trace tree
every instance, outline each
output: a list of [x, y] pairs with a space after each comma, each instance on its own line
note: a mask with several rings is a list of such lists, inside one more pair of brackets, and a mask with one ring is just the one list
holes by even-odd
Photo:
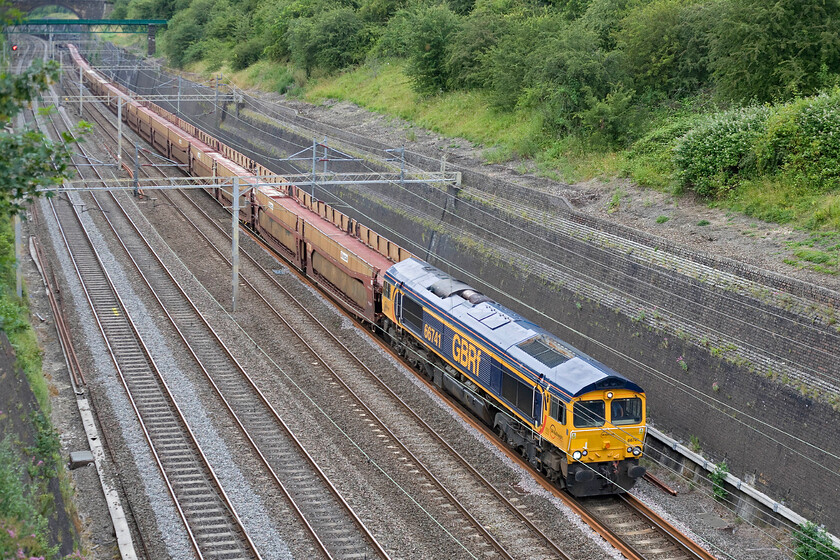
[[13, 215], [23, 210], [28, 203], [42, 194], [37, 190], [59, 185], [68, 177], [68, 165], [70, 161], [70, 153], [66, 143], [72, 141], [72, 137], [68, 132], [63, 135], [64, 143], [54, 143], [43, 134], [33, 129], [27, 129], [17, 132], [12, 130], [13, 120], [38, 94], [46, 89], [51, 81], [58, 77], [59, 64], [52, 60], [44, 64], [37, 59], [32, 66], [18, 75], [11, 75], [4, 70], [0, 75], [0, 130], [0, 215]]
[[447, 90], [450, 81], [447, 63], [448, 53], [447, 47], [451, 35], [459, 29], [459, 17], [446, 5], [442, 4], [422, 8], [413, 13], [410, 19], [412, 25], [408, 41], [408, 53], [409, 61], [407, 72], [412, 81], [414, 89], [420, 94], [429, 95]]
[[708, 73], [706, 66], [708, 33], [717, 11], [717, 2], [688, 2], [684, 0], [655, 0], [650, 3], [637, 5], [622, 20], [620, 29], [615, 35], [618, 45], [622, 50], [636, 87], [640, 90], [654, 91], [677, 97], [692, 92], [706, 84]]
[[829, 85], [840, 71], [840, 0], [780, 0], [773, 2], [762, 0], [735, 0], [724, 4], [710, 42], [710, 64], [719, 94], [725, 98], [737, 101], [761, 101], [786, 100], [799, 95], [809, 95]]

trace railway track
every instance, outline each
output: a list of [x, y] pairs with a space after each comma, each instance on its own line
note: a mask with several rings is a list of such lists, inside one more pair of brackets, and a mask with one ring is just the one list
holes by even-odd
[[[432, 504], [445, 500], [450, 506], [444, 510], [449, 512], [448, 531], [453, 532], [467, 520], [467, 528], [460, 527], [458, 539], [482, 556], [514, 558], [485, 528], [483, 524], [462, 506], [463, 495], [473, 496], [473, 502], [490, 488], [493, 499], [473, 508], [479, 510], [495, 507], [500, 499], [514, 518], [514, 523], [506, 526], [506, 538], [519, 543], [517, 547], [543, 551], [541, 555], [559, 558], [567, 557], [560, 547], [534, 525], [510, 499], [516, 500], [515, 496], [506, 497], [498, 491], [436, 433], [433, 427], [424, 423], [407, 404], [403, 403], [403, 411], [412, 416], [424, 427], [430, 441], [418, 441], [416, 431], [413, 445], [422, 448], [424, 457], [419, 457], [402, 443], [402, 438], [393, 432], [377, 415], [343, 380], [353, 375], [354, 369], [335, 364], [341, 361], [341, 356], [349, 357], [356, 367], [363, 367], [368, 375], [386, 389], [377, 376], [324, 325], [312, 316], [305, 305], [286, 292], [290, 303], [309, 318], [307, 322], [292, 326], [280, 311], [285, 305], [272, 304], [246, 279], [242, 280], [310, 352], [310, 359], [322, 364], [329, 370], [332, 384], [337, 380], [343, 389], [333, 397], [337, 401], [351, 397], [355, 402], [351, 405], [362, 418], [373, 419], [378, 425], [377, 431], [383, 430], [412, 462], [408, 467], [424, 472], [429, 482], [421, 486], [428, 495], [425, 500]], [[454, 496], [425, 463], [436, 462], [437, 471], [461, 472], [466, 469], [475, 482], [460, 477], [459, 496]], [[179, 196], [189, 200], [194, 209], [200, 210], [187, 194], [173, 195], [159, 191], [158, 196], [165, 198], [200, 234], [220, 257], [226, 259], [223, 253], [188, 215], [180, 210], [178, 202], [173, 199]], [[275, 280], [273, 273], [258, 265], [249, 255], [245, 255], [249, 263], [258, 268], [264, 279], [269, 280], [276, 289], [284, 290]], [[335, 347], [318, 349], [312, 346], [312, 341], [326, 336], [341, 349], [337, 356]], [[206, 223], [211, 224], [216, 236], [226, 234], [209, 215], [201, 211]], [[328, 366], [322, 358], [326, 355], [335, 356], [333, 366]], [[449, 453], [442, 456], [438, 451], [443, 445]], [[441, 462], [447, 457], [453, 457], [455, 461]], [[114, 215], [106, 207], [106, 215]], [[392, 391], [390, 397], [399, 399]], [[149, 267], [138, 263], [144, 270]]]
[[[150, 242], [134, 222], [119, 196], [110, 193], [106, 196], [90, 195], [166, 317], [220, 399], [313, 539], [317, 549], [327, 558], [388, 558], [388, 555], [343, 498], [288, 425], [271, 405], [192, 302], [186, 291], [168, 270]], [[105, 115], [95, 110], [89, 114], [100, 124], [111, 126]]]
[[616, 547], [629, 559], [686, 560], [712, 560], [716, 558], [681, 533], [669, 523], [651, 510], [631, 494], [577, 500], [583, 515], [593, 518], [606, 529], [617, 543]]
[[[397, 434], [380, 417], [380, 413], [368, 404], [371, 400], [380, 401], [379, 397], [362, 399], [346, 381], [357, 373], [361, 366], [372, 379], [380, 380], [370, 369], [337, 338], [331, 330], [312, 315], [306, 306], [297, 300], [275, 281], [274, 273], [262, 267], [246, 253], [247, 262], [258, 270], [273, 287], [282, 290], [287, 299], [282, 302], [272, 302], [246, 277], [242, 281], [290, 332], [307, 352], [310, 363], [324, 369], [323, 384], [309, 378], [306, 383], [329, 387], [339, 386], [337, 391], [330, 390], [321, 396], [325, 401], [340, 403], [352, 400], [349, 405], [363, 422], [376, 425], [376, 431], [380, 431], [392, 438], [390, 447], [397, 447], [411, 463], [404, 467], [422, 472], [429, 482], [421, 485], [428, 495], [426, 501], [433, 503], [444, 500], [448, 502], [449, 531], [455, 531], [462, 520], [466, 520], [468, 527], [460, 529], [458, 538], [475, 551], [485, 550], [480, 556], [514, 558], [495, 537], [484, 529], [483, 523], [461, 505], [463, 498], [452, 494], [444, 483], [425, 465], [437, 461], [436, 471], [462, 472], [465, 468], [479, 482], [478, 486], [469, 479], [461, 478], [460, 494], [478, 496], [488, 489], [495, 493], [497, 499], [503, 499], [522, 527], [508, 524], [506, 537], [521, 541], [529, 539], [528, 531], [541, 540], [546, 552], [557, 558], [566, 558], [561, 548], [540, 531], [487, 481], [436, 434], [431, 426], [424, 424], [427, 433], [433, 436], [430, 441], [422, 441], [420, 432], [415, 431], [411, 450], [403, 443], [404, 437]], [[210, 245], [220, 258], [227, 259], [208, 234], [213, 233], [217, 239], [228, 239], [225, 231], [186, 194], [172, 195], [161, 193]], [[176, 198], [186, 199], [214, 231], [208, 232], [183, 211]], [[291, 325], [289, 307], [306, 316], [306, 321], [298, 321]], [[445, 446], [460, 461], [446, 462], [447, 456], [439, 454], [440, 446]], [[407, 404], [401, 411], [420, 420]], [[326, 336], [330, 342], [329, 348], [316, 342]], [[343, 363], [342, 356], [350, 358], [355, 366], [349, 367]], [[539, 549], [540, 542], [527, 544], [526, 548]], [[488, 509], [497, 505], [491, 500], [482, 505]], [[422, 458], [415, 447], [426, 447]], [[381, 410], [383, 402], [376, 407]]]
[[[627, 557], [632, 559], [691, 560], [701, 559], [710, 560], [714, 557], [683, 535], [670, 524], [630, 495], [626, 497], [612, 497], [609, 507], [602, 504], [595, 507], [583, 504], [579, 512], [586, 518], [589, 512], [587, 522], [598, 531], [609, 536], [608, 540], [613, 544]], [[319, 327], [316, 332], [308, 331], [300, 334], [300, 341], [306, 344], [306, 340], [317, 340], [325, 335], [334, 338], [332, 331], [315, 319]], [[182, 194], [194, 208], [206, 216], [208, 221], [221, 233], [225, 233], [189, 196]], [[275, 282], [274, 275], [260, 266], [263, 275]], [[303, 313], [309, 313], [305, 306], [298, 303], [298, 309]], [[359, 358], [351, 353], [352, 359], [364, 367]], [[488, 489], [488, 487], [471, 489], [473, 493]], [[180, 205], [171, 200], [173, 206], [181, 212]], [[435, 451], [428, 456], [441, 458]], [[318, 357], [318, 352], [313, 349], [312, 358]], [[565, 498], [569, 501], [575, 500], [564, 494]], [[411, 412], [411, 407], [406, 407], [407, 414]], [[488, 483], [489, 490], [497, 491]], [[191, 220], [183, 212], [184, 219]], [[454, 468], [446, 466], [448, 471]]]
[[[50, 199], [49, 204], [67, 250], [122, 384], [197, 557], [217, 557], [251, 559], [260, 557], [177, 404], [102, 263], [84, 226], [72, 196]], [[58, 132], [58, 126], [53, 120], [53, 125]]]
[[[307, 347], [318, 366], [322, 366], [329, 370], [333, 382], [342, 379], [343, 374], [330, 366], [322, 359], [324, 355], [332, 355], [306, 342], [323, 338], [325, 334], [334, 341], [330, 344], [337, 343], [343, 350], [344, 356], [349, 358], [359, 366], [367, 370], [362, 361], [346, 348], [332, 332], [318, 320], [312, 317], [317, 326], [313, 325], [309, 327], [293, 326], [288, 322], [264, 296], [259, 293], [259, 289], [246, 280], [246, 285], [263, 300], [264, 304], [269, 306], [276, 315], [295, 335], [302, 344]], [[656, 544], [642, 552], [640, 542], [648, 541], [653, 542], [659, 542], [651, 533], [655, 529], [640, 528], [637, 533], [648, 537], [636, 541], [635, 545], [630, 545], [637, 550], [640, 558], [701, 558], [705, 556], [684, 556], [676, 547], [668, 548], [661, 544]], [[195, 209], [199, 209], [207, 222], [211, 224], [216, 231], [215, 233], [207, 233], [187, 216], [175, 201], [171, 199], [173, 207], [177, 208], [183, 217], [189, 221], [205, 240], [216, 251], [220, 258], [226, 259], [222, 251], [216, 247], [217, 243], [210, 240], [211, 235], [224, 235], [225, 233], [206, 212], [200, 209], [191, 196], [182, 193], [183, 198], [187, 200]], [[389, 431], [384, 422], [377, 417], [373, 410], [365, 405], [361, 398], [355, 395], [349, 385], [342, 381], [338, 381], [345, 386], [345, 397], [350, 394], [356, 401], [354, 408], [360, 407], [360, 414], [365, 418], [372, 418], [384, 429], [394, 437], [394, 441], [399, 444], [405, 453], [411, 453], [410, 458], [413, 462], [422, 466], [422, 461], [399, 442], [399, 436]], [[431, 457], [440, 457], [439, 450], [441, 445], [448, 447], [447, 443], [438, 437], [438, 440], [433, 442], [430, 446], [425, 443], [417, 444], [421, 448], [428, 447], [428, 449], [417, 453]], [[455, 468], [470, 468], [469, 463], [462, 458], [450, 447], [451, 456], [460, 458], [461, 464], [457, 465], [443, 464], [444, 470], [451, 470]], [[552, 554], [557, 555], [563, 554], [561, 550], [553, 544], [549, 538], [543, 534], [540, 538], [544, 540], [541, 546], [546, 546], [549, 550], [553, 549]], [[262, 267], [258, 267], [261, 275], [268, 281], [274, 283], [278, 288], [282, 289], [274, 276], [274, 274]], [[291, 294], [286, 294], [302, 313], [309, 313], [305, 306], [296, 300]], [[413, 411], [410, 406], [406, 405], [404, 411], [415, 417], [417, 421], [423, 424], [422, 420]], [[473, 496], [480, 493], [481, 488], [470, 487], [466, 493]], [[380, 380], [383, 390], [391, 393], [391, 398], [399, 400], [398, 396], [392, 392]], [[368, 369], [369, 379], [379, 381], [379, 376]], [[426, 425], [425, 429], [426, 433], [437, 435], [433, 427]], [[508, 500], [507, 505], [512, 512], [518, 512], [517, 507]], [[500, 493], [484, 480], [484, 484], [497, 494], [497, 499]], [[259, 266], [256, 260], [247, 255], [249, 262], [254, 266]], [[520, 523], [527, 527], [527, 516], [522, 516]], [[504, 549], [500, 550], [496, 552], [502, 552], [502, 557], [513, 557], [504, 553]], [[458, 500], [454, 495], [448, 494], [457, 504]], [[603, 517], [609, 519], [610, 513], [606, 513]], [[480, 526], [480, 522], [475, 520], [475, 526]], [[526, 538], [519, 534], [516, 539]], [[168, 194], [163, 193], [163, 197], [170, 198]], [[533, 531], [535, 528], [528, 528], [527, 531]], [[434, 479], [434, 475], [429, 472], [430, 477]], [[335, 351], [335, 346], [331, 346], [331, 350]], [[626, 534], [624, 540], [630, 540]], [[444, 489], [441, 484], [438, 490]], [[667, 538], [662, 542], [670, 542]], [[532, 551], [534, 545], [529, 545]], [[645, 523], [641, 521], [633, 523]], [[659, 523], [654, 520], [654, 524]], [[472, 473], [479, 476], [478, 473]]]

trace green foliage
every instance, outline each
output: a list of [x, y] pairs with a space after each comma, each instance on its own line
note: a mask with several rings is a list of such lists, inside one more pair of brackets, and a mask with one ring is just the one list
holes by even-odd
[[678, 171], [678, 178], [681, 185], [694, 190], [703, 197], [721, 198], [736, 185], [739, 178], [748, 178], [755, 170], [755, 158], [752, 146], [762, 132], [770, 112], [767, 107], [755, 107], [746, 109], [737, 109], [718, 114], [706, 119], [691, 130], [674, 147], [674, 161]]
[[447, 48], [447, 68], [449, 76], [449, 86], [454, 89], [482, 88], [490, 83], [490, 76], [483, 62], [484, 57], [497, 43], [500, 31], [504, 24], [500, 17], [494, 14], [478, 13], [463, 20], [458, 29], [451, 35]]
[[[19, 132], [0, 135], [0, 216], [18, 213], [32, 200], [41, 195], [36, 190], [60, 184], [62, 180], [68, 177], [68, 164], [71, 156], [65, 144], [52, 142], [41, 133], [29, 128]], [[0, 74], [0, 127], [11, 127], [13, 119], [38, 93], [45, 90], [50, 82], [58, 77], [58, 65], [54, 60], [44, 64], [37, 60], [19, 75]], [[71, 141], [71, 135], [64, 133], [64, 141]]]
[[762, 0], [733, 0], [721, 4], [710, 46], [710, 64], [719, 93], [722, 97], [738, 101], [763, 101], [786, 100], [799, 95], [809, 95], [834, 83], [840, 68], [840, 0], [780, 0], [772, 3]]
[[694, 127], [697, 121], [697, 115], [684, 116], [677, 116], [661, 119], [662, 123], [654, 126], [644, 135], [631, 146], [628, 152], [626, 171], [634, 180], [643, 185], [663, 189], [671, 185], [674, 172], [673, 149], [679, 139]]
[[58, 435], [43, 412], [39, 410], [32, 413], [30, 418], [35, 429], [35, 444], [33, 448], [26, 451], [33, 457], [33, 464], [30, 470], [30, 478], [40, 478], [44, 480], [57, 476], [61, 462], [60, 454], [61, 448]]
[[449, 37], [458, 29], [459, 21], [458, 16], [446, 5], [435, 5], [421, 8], [413, 12], [409, 18], [410, 28], [407, 39], [408, 49], [408, 62], [407, 73], [416, 92], [425, 95], [435, 94], [448, 89], [450, 73], [447, 64], [448, 53], [447, 48]]
[[555, 15], [543, 15], [510, 23], [495, 47], [490, 50], [485, 58], [494, 102], [502, 109], [509, 110], [515, 108], [538, 112], [548, 132], [567, 134], [578, 131], [582, 127], [613, 141], [617, 130], [624, 132], [632, 104], [632, 93], [623, 86], [625, 76], [621, 67], [620, 54], [603, 52], [600, 48], [597, 34], [578, 21], [570, 23]]
[[309, 74], [316, 66], [328, 71], [334, 71], [362, 61], [369, 45], [364, 22], [353, 9], [341, 7], [324, 12], [315, 17], [299, 18], [290, 24], [288, 35], [288, 41], [290, 57], [293, 62]]
[[186, 64], [200, 59], [203, 53], [200, 42], [204, 35], [203, 27], [207, 21], [206, 17], [212, 4], [212, 0], [196, 0], [193, 5], [205, 4], [208, 8], [200, 18], [197, 14], [201, 12], [200, 8], [195, 9], [197, 13], [193, 13], [192, 7], [175, 15], [169, 22], [166, 32], [162, 35], [161, 42], [162, 49], [173, 65], [177, 67], [182, 67]]
[[724, 112], [700, 122], [678, 141], [674, 149], [674, 163], [681, 186], [693, 189], [702, 196], [719, 199], [729, 197], [735, 208], [760, 219], [784, 223], [810, 216], [807, 221], [810, 227], [836, 227], [840, 222], [840, 205], [838, 191], [840, 184], [840, 89], [830, 93], [793, 101], [784, 105], [755, 107]]
[[661, 215], [656, 218], [656, 223], [658, 224], [662, 224], [667, 222], [671, 219], [667, 216]]
[[621, 29], [622, 21], [630, 9], [637, 4], [635, 0], [591, 0], [587, 9], [580, 22], [597, 35], [600, 48], [606, 51], [613, 51], [616, 47], [616, 35]]
[[758, 169], [765, 173], [783, 172], [800, 179], [803, 184], [808, 184], [812, 189], [829, 190], [837, 187], [840, 176], [840, 89], [836, 89], [830, 94], [823, 94], [812, 98], [800, 99], [778, 108], [768, 119], [765, 132], [756, 142], [755, 149]]
[[126, 19], [128, 14], [128, 10], [129, 0], [116, 0], [113, 5], [113, 8], [109, 16], [112, 19]]
[[17, 549], [23, 550], [27, 559], [31, 556], [45, 556], [51, 552], [46, 543], [47, 520], [35, 505], [35, 497], [28, 492], [24, 480], [25, 474], [21, 467], [21, 458], [15, 450], [9, 436], [0, 442], [0, 558], [18, 558]]
[[707, 83], [708, 75], [707, 65], [709, 29], [714, 21], [712, 12], [718, 9], [717, 0], [689, 2], [684, 0], [654, 0], [653, 2], [638, 4], [628, 13], [615, 33], [618, 45], [622, 50], [637, 88], [660, 93], [669, 96], [690, 94]]
[[401, 10], [391, 18], [387, 25], [381, 32], [374, 46], [368, 54], [368, 59], [373, 61], [381, 59], [394, 58], [408, 58], [411, 48], [410, 41], [413, 25], [413, 13], [407, 10]]
[[404, 0], [361, 0], [359, 7], [359, 15], [366, 21], [385, 23], [405, 5]]
[[713, 493], [715, 498], [719, 500], [723, 500], [729, 495], [724, 486], [724, 482], [726, 478], [726, 474], [729, 473], [729, 468], [725, 461], [724, 461], [716, 466], [715, 470], [709, 473], [708, 477], [712, 484]]
[[595, 98], [589, 100], [590, 107], [580, 111], [580, 123], [589, 135], [591, 141], [597, 145], [610, 146], [628, 141], [637, 128], [637, 123], [642, 113], [634, 98], [634, 92], [626, 89], [623, 85], [618, 85], [601, 100]]
[[690, 437], [690, 450], [696, 453], [699, 453], [701, 449], [700, 439], [696, 436], [692, 435]]
[[[839, 95], [831, 89], [840, 78], [840, 0], [530, 0], [126, 0], [117, 0], [114, 13], [137, 17], [172, 17], [160, 45], [173, 64], [181, 66], [201, 60], [210, 71], [229, 64], [236, 70], [257, 66], [259, 74], [274, 73], [263, 64], [280, 63], [282, 77], [270, 86], [281, 92], [364, 63], [364, 67], [335, 91], [355, 82], [355, 90], [346, 96], [382, 111], [391, 106], [402, 118], [412, 115], [436, 130], [468, 128], [472, 140], [487, 144], [486, 154], [495, 161], [533, 156], [538, 172], [570, 180], [623, 173], [642, 185], [677, 192], [687, 188], [760, 219], [793, 222], [813, 228], [840, 227]], [[787, 106], [747, 107], [723, 104], [792, 99]], [[383, 72], [396, 80], [388, 86], [376, 79]], [[820, 90], [828, 92], [813, 99], [801, 97]], [[407, 77], [413, 93], [398, 86]], [[507, 133], [499, 123], [516, 129]]]
[[836, 560], [839, 555], [838, 550], [834, 545], [832, 540], [823, 528], [818, 526], [809, 521], [799, 526], [795, 531], [793, 535], [795, 550], [795, 560]]

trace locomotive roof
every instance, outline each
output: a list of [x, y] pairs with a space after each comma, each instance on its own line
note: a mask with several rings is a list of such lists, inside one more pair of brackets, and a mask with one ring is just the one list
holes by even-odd
[[516, 313], [420, 259], [410, 258], [391, 266], [386, 275], [409, 291], [415, 294], [431, 307], [439, 309], [455, 319], [464, 327], [498, 352], [504, 354], [513, 362], [518, 362], [535, 380], [540, 374], [550, 383], [572, 397], [594, 390], [626, 388], [638, 392], [643, 392], [639, 386]]

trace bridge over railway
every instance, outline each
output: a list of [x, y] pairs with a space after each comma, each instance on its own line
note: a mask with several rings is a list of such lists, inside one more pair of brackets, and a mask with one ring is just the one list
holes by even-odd
[[14, 0], [11, 5], [17, 9], [26, 14], [37, 8], [45, 6], [59, 6], [68, 9], [81, 19], [104, 19], [109, 16], [113, 8], [113, 2], [104, 0]]
[[167, 25], [167, 20], [120, 20], [98, 19], [26, 19], [6, 25], [3, 29], [4, 33], [26, 33], [36, 35], [49, 36], [51, 42], [53, 36], [65, 34], [114, 33], [146, 33], [148, 40], [148, 54], [152, 56], [155, 52], [156, 33], [159, 28]]

